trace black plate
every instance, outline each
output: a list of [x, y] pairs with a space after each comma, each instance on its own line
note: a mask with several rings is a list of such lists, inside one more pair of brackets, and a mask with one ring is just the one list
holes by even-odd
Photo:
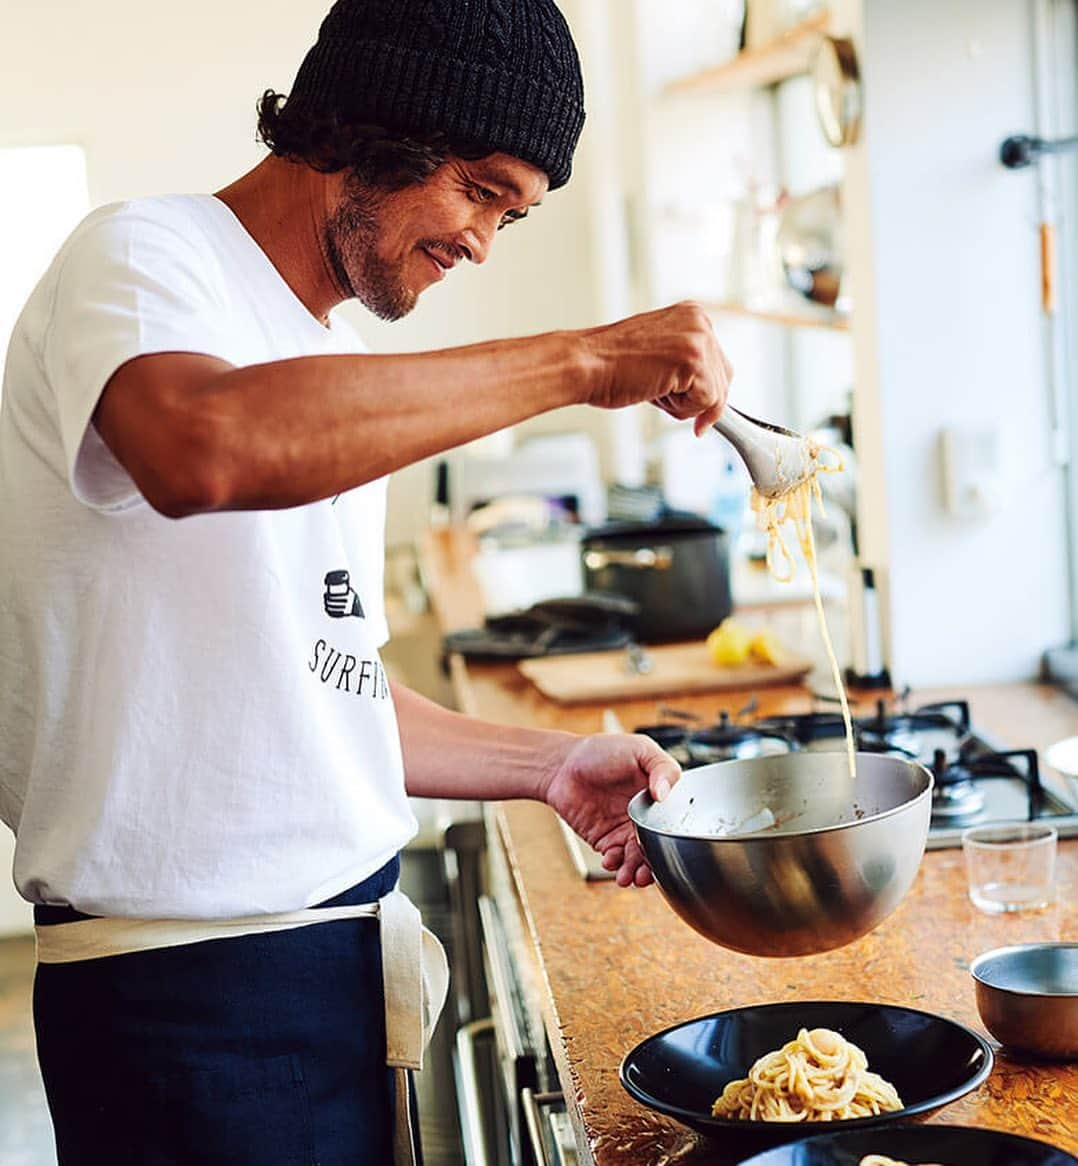
[[944, 1166], [1076, 1166], [1078, 1158], [1046, 1143], [992, 1130], [955, 1126], [926, 1125], [897, 1127], [876, 1131], [852, 1131], [816, 1136], [797, 1143], [773, 1148], [745, 1162], [741, 1166], [857, 1166], [863, 1156], [870, 1153], [884, 1154], [910, 1163], [936, 1162]]
[[869, 1003], [816, 1001], [767, 1004], [735, 1009], [688, 1021], [650, 1037], [625, 1056], [620, 1069], [620, 1081], [636, 1100], [746, 1154], [807, 1136], [802, 1124], [721, 1120], [711, 1117], [711, 1106], [728, 1082], [745, 1077], [753, 1062], [795, 1038], [800, 1027], [833, 1029], [865, 1051], [870, 1069], [894, 1084], [906, 1107], [896, 1113], [829, 1123], [831, 1130], [854, 1130], [885, 1126], [901, 1121], [925, 1116], [979, 1086], [992, 1070], [993, 1056], [989, 1044], [970, 1029], [936, 1015], [903, 1007]]

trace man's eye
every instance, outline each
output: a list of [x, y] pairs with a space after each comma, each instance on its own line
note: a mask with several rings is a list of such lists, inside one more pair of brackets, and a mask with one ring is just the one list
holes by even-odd
[[482, 186], [475, 186], [473, 189], [473, 196], [477, 202], [485, 203], [494, 200], [497, 196], [494, 191]]
[[502, 217], [497, 229], [500, 230], [513, 223], [518, 222], [527, 217], [527, 211], [510, 210]]

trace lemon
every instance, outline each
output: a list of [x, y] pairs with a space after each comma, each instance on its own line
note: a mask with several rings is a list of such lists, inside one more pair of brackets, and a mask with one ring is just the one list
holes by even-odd
[[757, 632], [752, 636], [750, 644], [750, 654], [766, 664], [779, 665], [783, 663], [785, 656], [785, 652], [774, 633], [768, 629], [764, 629]]
[[718, 666], [737, 666], [745, 663], [749, 657], [752, 640], [751, 634], [741, 625], [731, 618], [727, 618], [708, 635], [706, 644], [710, 658]]

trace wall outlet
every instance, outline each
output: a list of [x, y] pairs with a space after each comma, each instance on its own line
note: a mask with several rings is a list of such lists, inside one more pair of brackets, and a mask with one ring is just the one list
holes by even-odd
[[951, 516], [960, 519], [986, 518], [1000, 509], [1004, 496], [1000, 433], [996, 427], [947, 427], [940, 432], [939, 443], [945, 511]]

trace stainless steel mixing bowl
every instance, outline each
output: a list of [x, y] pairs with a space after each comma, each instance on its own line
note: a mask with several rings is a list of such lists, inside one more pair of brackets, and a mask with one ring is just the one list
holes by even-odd
[[988, 1031], [1010, 1049], [1039, 1057], [1064, 1060], [1078, 1059], [1078, 942], [1043, 942], [999, 948], [983, 954], [973, 961], [969, 970], [974, 979], [977, 1008]]
[[913, 881], [924, 852], [931, 810], [932, 776], [923, 766], [897, 757], [858, 753], [856, 779], [852, 785], [844, 752], [790, 754], [724, 762], [686, 772], [662, 804], [654, 802], [644, 790], [630, 801], [629, 813], [660, 890], [675, 911], [695, 930], [724, 947], [758, 956], [797, 956], [835, 949], [870, 931], [895, 909]]

